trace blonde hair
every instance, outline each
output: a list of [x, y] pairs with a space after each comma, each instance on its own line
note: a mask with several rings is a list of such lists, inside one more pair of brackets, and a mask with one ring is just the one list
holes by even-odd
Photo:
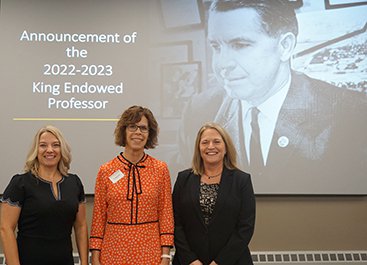
[[201, 175], [204, 173], [204, 165], [203, 160], [200, 154], [200, 143], [201, 137], [204, 131], [208, 129], [213, 129], [217, 131], [221, 136], [224, 142], [226, 149], [226, 153], [223, 159], [224, 166], [229, 169], [237, 169], [237, 156], [235, 148], [230, 136], [224, 128], [218, 124], [213, 122], [207, 122], [198, 131], [195, 143], [194, 149], [194, 153], [192, 161], [192, 169], [194, 174]]
[[58, 164], [58, 170], [62, 175], [66, 176], [70, 167], [71, 159], [71, 151], [70, 147], [63, 136], [59, 129], [51, 125], [48, 125], [38, 130], [38, 131], [34, 137], [30, 150], [27, 156], [25, 165], [24, 170], [33, 174], [37, 176], [39, 175], [39, 171], [38, 150], [41, 135], [48, 132], [54, 135], [60, 143], [61, 156], [60, 160]]

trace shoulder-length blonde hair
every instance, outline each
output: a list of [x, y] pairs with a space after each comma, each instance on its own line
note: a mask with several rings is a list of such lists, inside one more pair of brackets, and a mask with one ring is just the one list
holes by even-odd
[[229, 169], [237, 169], [237, 156], [236, 151], [230, 136], [224, 128], [218, 124], [213, 122], [207, 122], [198, 131], [195, 143], [194, 149], [194, 153], [192, 161], [192, 169], [194, 174], [200, 175], [204, 174], [204, 165], [203, 160], [200, 154], [200, 145], [201, 137], [204, 131], [208, 129], [213, 129], [217, 131], [221, 136], [224, 142], [226, 150], [226, 153], [223, 159], [224, 166]]
[[121, 117], [117, 123], [114, 133], [115, 139], [115, 144], [119, 146], [126, 147], [126, 129], [128, 125], [138, 123], [144, 115], [148, 121], [149, 133], [147, 142], [144, 147], [147, 149], [151, 149], [155, 148], [158, 144], [158, 124], [152, 112], [147, 108], [140, 106], [134, 106], [136, 105], [130, 107], [122, 113]]
[[40, 138], [43, 133], [48, 132], [54, 135], [60, 143], [61, 155], [60, 160], [58, 164], [58, 170], [62, 175], [67, 176], [71, 161], [71, 151], [70, 147], [63, 136], [59, 129], [51, 125], [48, 125], [38, 130], [36, 134], [32, 143], [31, 148], [27, 156], [25, 165], [24, 170], [33, 174], [37, 176], [39, 175], [39, 162], [37, 157], [38, 155], [38, 150], [39, 146]]

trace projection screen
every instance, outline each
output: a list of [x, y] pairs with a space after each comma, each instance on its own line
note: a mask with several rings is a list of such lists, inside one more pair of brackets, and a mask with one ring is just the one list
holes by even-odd
[[[190, 167], [196, 133], [205, 121], [215, 121], [224, 126], [232, 137], [238, 153], [239, 168], [251, 173], [256, 194], [299, 194], [354, 195], [367, 194], [367, 80], [367, 2], [356, 1], [308, 0], [290, 1], [296, 10], [299, 30], [296, 44], [291, 56], [290, 87], [294, 87], [295, 102], [287, 100], [293, 90], [289, 88], [273, 129], [269, 129], [271, 137], [264, 151], [266, 164], [260, 172], [250, 170], [246, 155], [246, 127], [238, 125], [245, 121], [246, 100], [229, 99], [213, 67], [217, 58], [215, 54], [219, 42], [213, 45], [208, 19], [211, 0], [177, 0], [98, 0], [58, 1], [36, 0], [1, 0], [0, 20], [1, 88], [0, 121], [2, 154], [0, 188], [2, 193], [13, 175], [21, 172], [34, 135], [41, 126], [51, 124], [61, 129], [72, 148], [71, 172], [78, 174], [84, 183], [86, 193], [93, 194], [96, 175], [100, 166], [122, 152], [123, 148], [114, 145], [114, 128], [121, 113], [131, 105], [140, 105], [150, 108], [157, 118], [160, 129], [158, 147], [145, 152], [168, 163], [173, 184], [179, 171]], [[248, 72], [267, 68], [262, 59], [254, 60]], [[316, 86], [317, 95], [301, 89], [304, 84], [298, 77], [308, 80], [309, 86]], [[266, 108], [272, 112], [273, 106], [268, 104]]]

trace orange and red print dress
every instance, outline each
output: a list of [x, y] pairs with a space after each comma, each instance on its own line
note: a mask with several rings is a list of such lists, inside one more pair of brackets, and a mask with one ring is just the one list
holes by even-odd
[[147, 264], [153, 265], [161, 263], [161, 247], [172, 247], [174, 229], [170, 175], [166, 164], [146, 154], [138, 163], [134, 164], [127, 160], [122, 154], [101, 166], [96, 179], [94, 205], [90, 239], [90, 250], [100, 250], [100, 261], [102, 265], [124, 265]]

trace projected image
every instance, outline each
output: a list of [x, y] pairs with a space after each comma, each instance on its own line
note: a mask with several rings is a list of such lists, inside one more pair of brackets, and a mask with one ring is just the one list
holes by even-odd
[[[193, 96], [184, 114], [179, 132], [179, 161], [186, 165], [190, 165], [193, 143], [197, 129], [204, 121], [213, 120], [221, 124], [229, 131], [236, 144], [240, 168], [252, 174], [256, 192], [268, 194], [314, 194], [367, 193], [360, 185], [367, 182], [366, 168], [367, 156], [367, 127], [365, 120], [367, 113], [366, 91], [367, 63], [366, 7], [327, 12], [320, 7], [313, 7], [310, 1], [303, 1], [304, 6], [296, 11], [292, 5], [284, 5], [277, 1], [207, 1], [206, 6], [207, 21], [206, 38], [209, 47], [208, 62], [207, 88], [203, 92]], [[260, 138], [261, 165], [255, 158], [251, 159], [251, 141], [254, 121], [260, 126]], [[256, 122], [251, 114], [253, 107], [260, 110]]]
[[[11, 177], [23, 168], [25, 157], [18, 155], [27, 153], [31, 139], [25, 136], [48, 124], [54, 125], [65, 133], [72, 148], [73, 163], [70, 171], [81, 177], [87, 194], [93, 194], [96, 176], [99, 166], [125, 150], [114, 143], [113, 134], [119, 116], [128, 106], [141, 105], [151, 109], [159, 124], [159, 146], [145, 152], [167, 163], [174, 183], [178, 172], [191, 166], [194, 144], [197, 132], [204, 122], [215, 121], [228, 130], [237, 150], [239, 168], [251, 174], [256, 194], [367, 194], [367, 5], [361, 1], [262, 0], [232, 1], [217, 0], [169, 1], [164, 0], [124, 1], [47, 1], [2, 0], [0, 18], [0, 58], [0, 75], [2, 96], [0, 100], [0, 145], [9, 152], [0, 158], [2, 179], [0, 185], [2, 191]], [[251, 140], [258, 124], [259, 131], [257, 150], [258, 158], [253, 158]]]

